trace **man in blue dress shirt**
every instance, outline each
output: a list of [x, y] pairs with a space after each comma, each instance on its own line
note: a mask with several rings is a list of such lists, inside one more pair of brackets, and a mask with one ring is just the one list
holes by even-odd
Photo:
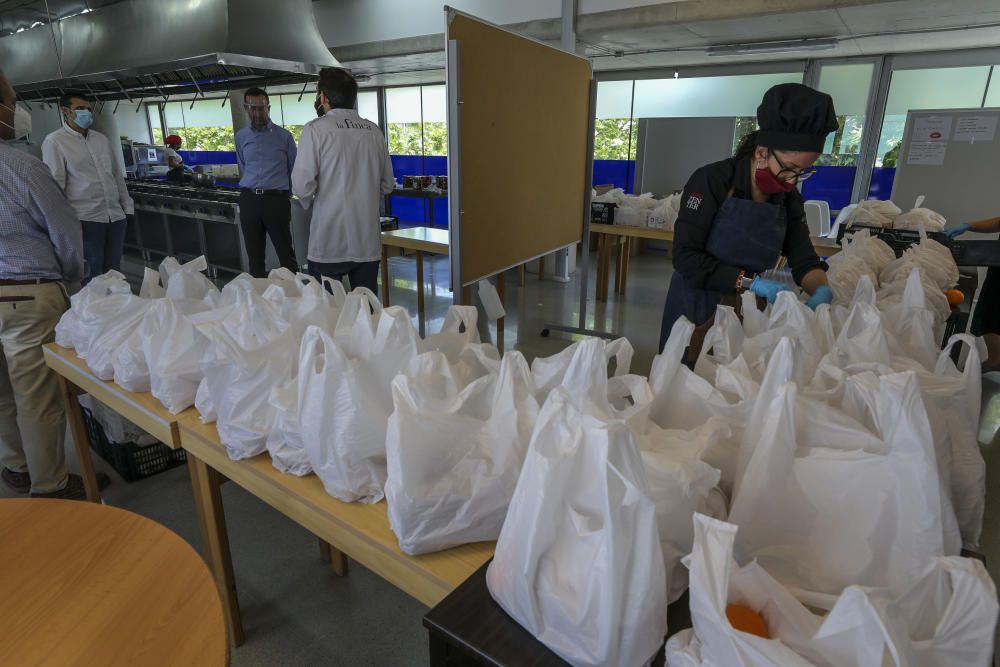
[[255, 277], [266, 277], [265, 264], [266, 235], [270, 237], [281, 266], [295, 272], [300, 270], [293, 248], [291, 229], [290, 176], [296, 157], [295, 140], [289, 131], [271, 122], [269, 116], [270, 107], [268, 93], [258, 88], [250, 88], [244, 94], [244, 106], [251, 123], [236, 133], [236, 147], [241, 176], [240, 218], [250, 273]]

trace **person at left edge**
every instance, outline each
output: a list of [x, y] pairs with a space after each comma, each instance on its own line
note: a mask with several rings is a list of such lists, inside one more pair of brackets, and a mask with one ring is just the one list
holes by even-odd
[[251, 123], [236, 133], [236, 149], [240, 172], [240, 219], [249, 266], [249, 273], [255, 277], [266, 277], [265, 264], [266, 236], [270, 237], [281, 266], [293, 272], [299, 272], [291, 235], [290, 175], [297, 155], [294, 138], [288, 130], [273, 123], [269, 116], [270, 107], [268, 94], [260, 88], [249, 88], [244, 95], [244, 107]]
[[57, 183], [62, 187], [82, 226], [86, 269], [83, 284], [110, 270], [120, 270], [127, 219], [134, 214], [134, 205], [126, 187], [120, 163], [112, 145], [105, 136], [91, 127], [94, 120], [92, 101], [86, 93], [71, 91], [62, 95], [59, 103], [65, 125], [50, 134], [42, 142], [42, 157]]
[[838, 128], [831, 96], [801, 84], [777, 84], [766, 92], [757, 111], [759, 130], [747, 136], [732, 158], [704, 166], [694, 173], [683, 190], [679, 215], [675, 225], [673, 253], [674, 271], [666, 299], [660, 333], [660, 350], [666, 342], [675, 321], [683, 315], [697, 326], [709, 321], [723, 297], [748, 289], [772, 302], [785, 285], [760, 277], [759, 273], [772, 268], [783, 254], [787, 258], [795, 280], [810, 296], [810, 308], [833, 300], [826, 278], [826, 264], [817, 257], [804, 216], [804, 199], [794, 187], [812, 174], [811, 167], [821, 154], [827, 135]]

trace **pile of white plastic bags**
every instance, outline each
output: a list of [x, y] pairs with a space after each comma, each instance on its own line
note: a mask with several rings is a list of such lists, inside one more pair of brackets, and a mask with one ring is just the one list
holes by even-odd
[[[702, 518], [695, 521], [698, 545], [690, 558], [693, 630], [673, 639], [668, 646], [668, 665], [732, 665], [754, 666], [805, 665], [841, 666], [989, 664], [997, 611], [995, 585], [978, 562], [958, 557], [961, 547], [976, 548], [981, 532], [986, 470], [976, 439], [980, 402], [978, 342], [967, 335], [956, 335], [942, 352], [932, 337], [915, 338], [906, 326], [934, 321], [917, 272], [911, 272], [907, 289], [910, 299], [906, 314], [882, 309], [869, 278], [861, 278], [853, 306], [821, 306], [814, 314], [790, 294], [782, 294], [766, 312], [745, 309], [742, 323], [731, 308], [720, 307], [693, 372], [675, 363], [672, 379], [659, 382], [654, 412], [663, 425], [689, 426], [717, 418], [727, 421], [734, 435], [707, 449], [703, 459], [722, 470], [722, 488], [731, 494], [727, 524]], [[725, 615], [726, 604], [747, 605], [766, 619], [772, 638], [767, 641], [734, 629]], [[681, 320], [663, 352], [674, 354], [690, 338], [691, 324]], [[953, 346], [968, 347], [963, 371], [950, 359]]]
[[[404, 308], [382, 306], [373, 293], [278, 270], [263, 280], [241, 275], [220, 291], [203, 275], [204, 261], [163, 263], [134, 297], [120, 273], [101, 275], [75, 296], [57, 331], [57, 342], [76, 349], [98, 375], [133, 391], [150, 391], [174, 414], [194, 405], [204, 422], [214, 421], [229, 456], [240, 460], [268, 452], [276, 469], [295, 475], [316, 474], [329, 494], [343, 502], [387, 503], [388, 519], [403, 552], [417, 555], [472, 542], [498, 540], [487, 578], [490, 593], [513, 618], [573, 665], [642, 665], [664, 645], [667, 606], [690, 586], [694, 629], [670, 641], [669, 665], [809, 665], [863, 667], [882, 665], [984, 665], [997, 615], [996, 591], [980, 564], [957, 557], [961, 546], [977, 547], [983, 519], [986, 471], [976, 440], [980, 403], [979, 342], [961, 334], [940, 351], [935, 332], [942, 321], [931, 293], [952, 277], [937, 247], [923, 244], [900, 261], [862, 232], [839, 265], [859, 267], [849, 297], [813, 311], [786, 291], [764, 312], [745, 294], [741, 319], [731, 307], [720, 307], [692, 371], [681, 363], [695, 327], [681, 318], [647, 377], [630, 373], [633, 350], [627, 340], [584, 339], [531, 364], [516, 350], [504, 354], [480, 341], [475, 307], [451, 307], [439, 332], [422, 339]], [[774, 638], [759, 640], [730, 626], [725, 604], [736, 601], [765, 616]], [[955, 346], [968, 348], [961, 370], [950, 358]]]

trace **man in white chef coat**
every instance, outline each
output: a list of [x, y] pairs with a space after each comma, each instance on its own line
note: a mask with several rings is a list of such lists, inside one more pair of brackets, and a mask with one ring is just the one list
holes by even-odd
[[355, 109], [357, 97], [357, 83], [347, 70], [328, 68], [321, 71], [317, 88], [316, 110], [319, 117], [303, 128], [291, 177], [292, 191], [304, 204], [312, 208], [307, 259], [309, 272], [316, 277], [347, 278], [351, 288], [365, 287], [376, 293], [381, 253], [380, 197], [394, 190], [394, 177], [385, 137], [377, 124], [361, 117]]
[[117, 156], [118, 144], [113, 144], [102, 134], [92, 129], [94, 118], [92, 102], [87, 93], [70, 91], [62, 95], [59, 102], [64, 122], [63, 126], [46, 137], [42, 144], [42, 158], [65, 193], [82, 225], [86, 269], [83, 283], [110, 270], [120, 270], [127, 219], [134, 213], [134, 206], [125, 184], [121, 166]]

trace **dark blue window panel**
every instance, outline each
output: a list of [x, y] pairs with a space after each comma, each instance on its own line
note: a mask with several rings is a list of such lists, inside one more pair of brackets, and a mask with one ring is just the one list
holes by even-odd
[[896, 169], [893, 167], [885, 167], [881, 168], [874, 168], [873, 170], [868, 197], [882, 200], [886, 200], [890, 199], [893, 186]]
[[818, 166], [816, 174], [802, 184], [803, 197], [807, 200], [822, 200], [828, 202], [831, 210], [839, 210], [850, 203], [856, 167], [852, 166]]
[[192, 167], [199, 165], [226, 164], [237, 164], [237, 156], [235, 151], [210, 151], [188, 150], [182, 150], [177, 152], [183, 160], [185, 165]]
[[634, 160], [593, 160], [593, 185], [613, 184], [616, 188], [622, 188], [626, 193], [630, 193], [634, 186], [636, 165]]
[[423, 158], [420, 156], [390, 155], [394, 174], [396, 181], [402, 183], [402, 176], [423, 175]]

